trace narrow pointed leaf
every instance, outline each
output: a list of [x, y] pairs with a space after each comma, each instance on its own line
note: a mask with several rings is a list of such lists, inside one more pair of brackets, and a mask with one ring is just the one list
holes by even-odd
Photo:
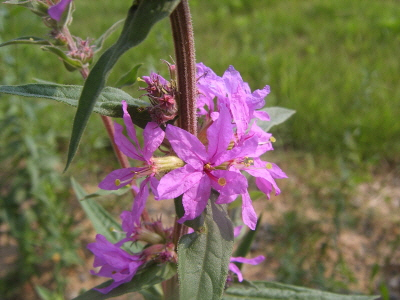
[[163, 294], [160, 285], [156, 285], [147, 289], [143, 289], [138, 292], [143, 296], [145, 300], [164, 300]]
[[280, 124], [284, 122], [292, 116], [296, 111], [294, 110], [284, 108], [280, 107], [267, 107], [261, 110], [268, 112], [266, 113], [268, 113], [270, 117], [270, 121], [266, 122], [258, 122], [257, 125], [259, 125], [263, 130], [267, 132], [268, 131], [274, 126]]
[[179, 262], [178, 267], [178, 271], [180, 286], [180, 295], [181, 299], [202, 300], [213, 300], [221, 299], [224, 289], [226, 281], [230, 259], [233, 247], [233, 227], [225, 211], [221, 206], [214, 204], [208, 204], [203, 229], [193, 233], [182, 236], [179, 242], [178, 249], [178, 256]]
[[130, 9], [120, 36], [116, 43], [103, 53], [91, 71], [86, 81], [80, 98], [78, 108], [74, 120], [68, 154], [67, 163], [65, 169], [67, 169], [76, 153], [81, 138], [97, 99], [105, 85], [106, 80], [110, 71], [118, 60], [126, 51], [142, 42], [147, 36], [154, 24], [170, 14], [181, 0], [141, 0], [138, 5], [136, 1]]
[[[101, 234], [107, 238], [111, 243], [115, 243], [122, 239], [121, 234], [116, 232], [122, 232], [121, 225], [98, 203], [91, 199], [87, 199], [85, 200], [79, 201], [86, 214], [92, 223], [97, 233]], [[76, 195], [79, 200], [85, 198], [87, 194], [81, 185], [77, 183], [75, 179], [71, 178], [72, 186]]]
[[130, 71], [122, 76], [115, 85], [117, 88], [121, 88], [127, 86], [132, 85], [136, 82], [137, 78], [138, 69], [143, 65], [141, 64], [137, 64], [139, 65], [134, 66]]
[[51, 44], [48, 40], [37, 37], [31, 36], [23, 36], [25, 37], [21, 37], [10, 40], [0, 44], [0, 47], [16, 44], [24, 44], [43, 45], [49, 45]]
[[75, 69], [81, 69], [83, 66], [82, 62], [78, 60], [67, 56], [65, 52], [58, 48], [53, 46], [44, 46], [40, 47], [45, 51], [48, 51], [56, 55], [63, 60], [64, 63], [71, 67], [72, 68], [68, 70], [70, 71], [72, 71]]
[[301, 287], [273, 282], [254, 281], [249, 283], [247, 282], [235, 284], [227, 289], [223, 298], [223, 300], [240, 300], [244, 299], [249, 300], [327, 300], [375, 300], [379, 298], [378, 296], [343, 295], [322, 291]]
[[[160, 266], [156, 264], [151, 265], [140, 271], [133, 277], [132, 281], [123, 284], [117, 287], [111, 291], [107, 294], [103, 294], [93, 289], [92, 289], [73, 299], [74, 300], [102, 300], [107, 299], [128, 293], [134, 292], [138, 292], [141, 290], [146, 289], [152, 286], [170, 278], [176, 274], [176, 269], [175, 264], [167, 263]], [[110, 280], [96, 287], [97, 288], [103, 288], [111, 284], [112, 280]]]
[[[122, 108], [121, 101], [124, 100], [128, 102], [128, 110], [133, 119], [133, 122], [140, 127], [144, 128], [151, 119], [148, 113], [144, 108], [149, 105], [148, 103], [139, 99], [133, 98], [128, 94], [122, 90], [111, 87], [104, 88], [97, 101], [94, 108], [94, 112], [111, 117], [122, 117]], [[78, 100], [82, 90], [82, 86], [69, 85], [47, 84], [40, 83], [38, 84], [32, 84], [13, 86], [0, 86], [0, 93], [16, 95], [27, 97], [44, 98], [53, 100], [77, 107], [78, 105]]]
[[84, 198], [78, 200], [80, 200], [81, 201], [87, 199], [106, 196], [112, 195], [121, 196], [127, 193], [131, 190], [131, 188], [130, 186], [126, 186], [116, 190], [104, 190], [100, 189], [96, 192], [91, 194], [86, 195]]

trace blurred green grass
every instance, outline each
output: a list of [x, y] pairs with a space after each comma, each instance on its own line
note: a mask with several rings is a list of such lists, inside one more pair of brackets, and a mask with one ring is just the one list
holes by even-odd
[[[301, 190], [289, 186], [287, 192], [296, 201], [308, 201], [320, 212], [329, 211], [337, 232], [344, 225], [355, 229], [363, 219], [354, 212], [358, 209], [346, 204], [352, 192], [351, 187], [362, 181], [371, 180], [365, 166], [379, 169], [383, 161], [393, 168], [400, 160], [400, 123], [398, 119], [400, 112], [399, 62], [398, 51], [400, 44], [400, 7], [397, 1], [355, 1], [335, 0], [277, 1], [233, 0], [207, 1], [191, 0], [196, 43], [197, 61], [205, 63], [221, 75], [229, 65], [233, 65], [254, 90], [268, 84], [273, 92], [266, 98], [268, 107], [276, 105], [297, 110], [296, 114], [288, 122], [272, 130], [278, 139], [277, 148], [291, 151], [308, 165], [318, 166], [319, 170], [310, 167], [312, 179], [304, 178], [313, 197], [304, 200]], [[28, 133], [47, 151], [58, 154], [53, 172], [61, 173], [75, 109], [56, 103], [49, 103], [43, 100], [21, 99], [1, 95], [0, 100], [0, 121], [14, 113], [21, 125], [11, 134], [2, 133], [1, 137], [16, 137], [15, 132], [21, 134], [20, 145]], [[342, 282], [325, 281], [320, 277], [324, 274], [323, 259], [316, 261], [315, 270], [309, 270], [301, 264], [312, 255], [307, 254], [308, 245], [314, 243], [314, 236], [323, 237], [325, 232], [311, 221], [301, 219], [301, 205], [284, 214], [270, 235], [278, 240], [276, 245], [281, 266], [276, 275], [278, 279], [291, 283], [312, 285], [338, 291], [346, 288], [345, 281], [352, 282], [353, 274], [345, 276]], [[81, 74], [66, 72], [57, 58], [35, 46], [18, 45], [0, 49], [0, 84], [32, 83], [35, 78], [66, 84], [82, 84]], [[110, 85], [139, 62], [144, 64], [138, 73], [145, 76], [151, 70], [167, 75], [167, 69], [160, 59], [170, 60], [173, 52], [168, 19], [156, 25], [145, 42], [124, 55], [108, 78]], [[117, 162], [112, 157], [110, 146], [99, 119], [93, 116], [69, 174], [79, 174], [89, 182], [99, 182], [107, 171], [117, 167]], [[76, 10], [71, 30], [74, 35], [97, 38], [111, 25], [125, 16], [130, 1], [76, 1]], [[45, 37], [48, 32], [38, 17], [23, 9], [1, 4], [0, 9], [0, 39], [4, 41], [20, 36], [30, 35]], [[320, 170], [328, 170], [338, 177], [325, 182]], [[280, 161], [289, 168], [299, 159], [290, 157]], [[302, 176], [302, 166], [297, 162], [293, 168]], [[311, 226], [315, 233], [309, 237], [304, 231]], [[138, 96], [137, 87], [125, 89]], [[113, 34], [106, 46], [116, 39], [119, 34]], [[34, 102], [30, 108], [25, 107], [25, 100]], [[2, 139], [1, 146], [6, 144], [11, 140]], [[298, 256], [298, 247], [306, 254]], [[48, 168], [40, 167], [41, 172], [49, 172]], [[326, 188], [331, 188], [329, 192], [320, 194]], [[21, 172], [20, 181], [27, 175]], [[291, 250], [285, 252], [279, 248]]]
[[[398, 83], [400, 64], [396, 51], [400, 45], [400, 8], [396, 1], [324, 1], [320, 0], [296, 1], [222, 1], [205, 3], [191, 0], [196, 41], [197, 59], [212, 67], [220, 75], [229, 65], [234, 65], [253, 89], [260, 88], [267, 84], [271, 85], [272, 93], [267, 97], [268, 105], [277, 105], [295, 109], [298, 114], [278, 131], [284, 139], [285, 145], [296, 149], [340, 156], [347, 151], [357, 151], [362, 160], [377, 162], [382, 158], [397, 162], [400, 149], [400, 124], [397, 120], [400, 113], [400, 89]], [[119, 75], [138, 63], [145, 63], [141, 70], [144, 74], [149, 70], [158, 70], [162, 73], [167, 73], [159, 59], [169, 60], [173, 53], [168, 20], [164, 20], [154, 28], [147, 41], [124, 56], [111, 75], [109, 83], [115, 82]], [[47, 80], [65, 83], [81, 83], [78, 73], [66, 75], [54, 57], [37, 49], [21, 46], [13, 46], [14, 65], [17, 70], [19, 82], [30, 82], [37, 77]], [[94, 5], [90, 2], [78, 1], [72, 31], [79, 32], [82, 37], [97, 37], [115, 22], [124, 17], [127, 3], [118, 1], [108, 2], [103, 5]], [[44, 36], [46, 32], [38, 19], [23, 9], [10, 9], [11, 16], [7, 20], [7, 29], [2, 35], [2, 40], [29, 34]], [[107, 14], [112, 9], [113, 15]]]

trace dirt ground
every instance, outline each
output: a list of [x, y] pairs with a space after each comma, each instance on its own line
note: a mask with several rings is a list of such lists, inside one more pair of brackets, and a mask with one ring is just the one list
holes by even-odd
[[[272, 197], [271, 201], [255, 201], [254, 205], [257, 212], [263, 211], [263, 216], [261, 228], [257, 235], [255, 246], [249, 256], [266, 255], [266, 259], [262, 264], [255, 266], [244, 265], [243, 271], [245, 279], [252, 280], [276, 280], [276, 273], [281, 263], [279, 255], [275, 255], [277, 239], [276, 235], [271, 237], [270, 228], [281, 226], [287, 221], [282, 217], [287, 213], [295, 209], [301, 217], [318, 225], [318, 230], [323, 233], [314, 242], [313, 249], [320, 249], [324, 243], [326, 251], [323, 258], [324, 268], [324, 277], [336, 280], [343, 280], [343, 275], [337, 267], [338, 260], [344, 261], [347, 269], [356, 278], [348, 283], [348, 289], [366, 294], [372, 293], [376, 294], [381, 292], [383, 285], [388, 290], [391, 300], [399, 300], [400, 296], [400, 178], [394, 170], [383, 174], [377, 174], [368, 182], [357, 184], [348, 200], [347, 206], [352, 208], [356, 213], [359, 220], [354, 228], [343, 227], [339, 232], [332, 226], [332, 222], [326, 222], [330, 218], [328, 210], [325, 215], [311, 203], [304, 201], [300, 205], [297, 198], [290, 196], [296, 193], [301, 198], [306, 199], [313, 192], [311, 188], [305, 184], [300, 174], [289, 173], [289, 179], [279, 181], [283, 193], [277, 197]], [[90, 275], [93, 258], [90, 252], [83, 248], [79, 252], [79, 256], [86, 262], [84, 266], [77, 266], [64, 271], [68, 279], [68, 283], [64, 299], [72, 299], [83, 289], [88, 289], [104, 281], [104, 279]], [[18, 254], [18, 246], [13, 238], [7, 235], [7, 225], [3, 223], [0, 227], [0, 278], [4, 277], [8, 272], [12, 270]], [[53, 273], [46, 272], [34, 277], [21, 288], [21, 297], [16, 299], [34, 300], [39, 299], [34, 290], [34, 285], [39, 284], [51, 289]], [[80, 236], [82, 245], [93, 242], [95, 233], [89, 221], [85, 219], [83, 212], [78, 210], [76, 217], [84, 234]], [[166, 203], [152, 200], [147, 202], [150, 215], [163, 213], [163, 220], [172, 220], [173, 212], [172, 203], [166, 209]], [[313, 267], [312, 259], [316, 256], [298, 253], [304, 257], [303, 268]], [[142, 299], [140, 295], [133, 296], [123, 296], [114, 299]], [[325, 193], [325, 189], [320, 189], [320, 193]], [[331, 240], [332, 235], [335, 239]]]

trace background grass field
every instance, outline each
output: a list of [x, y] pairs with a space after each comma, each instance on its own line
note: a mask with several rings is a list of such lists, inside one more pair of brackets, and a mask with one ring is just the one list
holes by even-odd
[[[197, 61], [205, 63], [221, 75], [229, 65], [233, 65], [254, 90], [267, 84], [271, 86], [271, 93], [267, 98], [267, 105], [293, 108], [298, 112], [287, 122], [272, 130], [277, 139], [276, 149], [269, 159], [278, 163], [289, 174], [289, 179], [279, 181], [283, 193], [269, 202], [255, 201], [264, 212], [263, 225], [257, 245], [267, 253], [267, 260], [260, 268], [248, 269], [248, 278], [270, 279], [340, 292], [380, 293], [384, 299], [400, 299], [400, 239], [398, 210], [400, 205], [399, 175], [400, 151], [400, 90], [399, 86], [400, 6], [399, 1], [355, 1], [335, 0], [274, 1], [235, 0], [205, 1], [191, 0], [196, 43]], [[71, 279], [66, 275], [90, 255], [79, 250], [94, 239], [81, 224], [81, 212], [69, 187], [69, 176], [73, 175], [86, 187], [93, 190], [107, 172], [118, 166], [98, 116], [93, 116], [71, 170], [66, 174], [62, 174], [74, 112], [72, 108], [38, 99], [24, 99], [0, 95], [1, 225], [2, 249], [17, 249], [18, 253], [2, 276], [0, 293], [12, 299], [22, 286], [26, 289], [37, 283], [50, 288], [55, 294], [68, 296]], [[35, 46], [18, 46], [0, 47], [0, 84], [32, 83], [35, 78], [65, 84], [83, 84], [79, 74], [65, 71], [57, 58]], [[173, 52], [168, 19], [156, 25], [146, 41], [126, 54], [116, 66], [109, 78], [110, 85], [136, 64], [143, 63], [139, 73], [144, 76], [151, 70], [167, 75], [167, 69], [160, 59], [170, 60]], [[129, 4], [123, 1], [77, 1], [71, 33], [84, 37], [98, 37], [111, 25], [124, 17]], [[24, 9], [0, 4], [0, 38], [2, 42], [20, 36], [46, 36], [47, 30], [38, 17]], [[104, 199], [104, 204], [117, 215], [115, 200]], [[50, 271], [62, 275], [47, 279], [39, 275]], [[138, 96], [137, 86], [125, 90]], [[108, 47], [117, 37], [116, 33], [107, 43]]]

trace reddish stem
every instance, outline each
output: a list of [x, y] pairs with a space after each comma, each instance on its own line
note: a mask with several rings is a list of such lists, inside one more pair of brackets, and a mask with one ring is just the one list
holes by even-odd
[[[106, 129], [109, 137], [111, 141], [114, 151], [120, 164], [122, 168], [129, 168], [130, 164], [126, 156], [120, 150], [115, 143], [114, 136], [115, 138], [115, 132], [114, 125], [111, 118], [107, 116], [102, 115], [101, 118]], [[63, 27], [63, 33], [67, 40], [69, 50], [76, 50], [76, 45], [74, 40], [67, 27]], [[86, 80], [89, 74], [89, 70], [88, 67], [83, 67], [80, 71], [83, 79]], [[151, 221], [148, 213], [145, 207], [141, 216], [143, 221], [147, 222]], [[137, 193], [132, 188], [131, 191], [134, 198]], [[136, 181], [133, 181], [132, 184], [136, 185]]]

